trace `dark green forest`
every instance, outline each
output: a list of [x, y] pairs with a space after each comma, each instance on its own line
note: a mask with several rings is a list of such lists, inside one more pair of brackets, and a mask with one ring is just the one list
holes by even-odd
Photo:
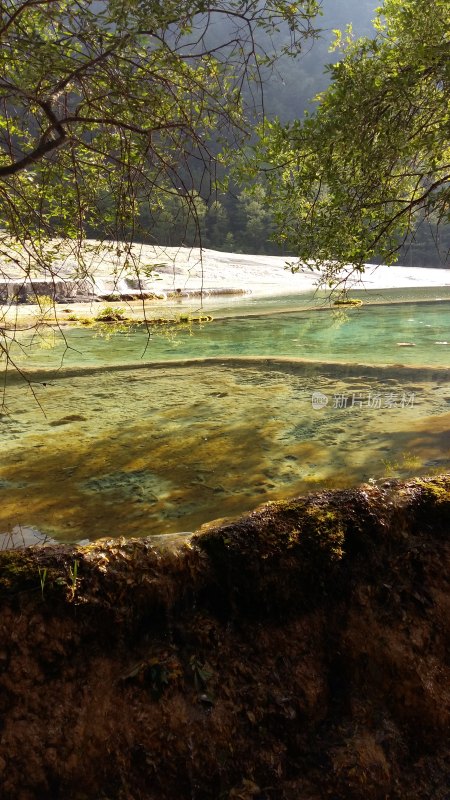
[[[199, 246], [229, 252], [296, 256], [293, 252], [282, 248], [277, 244], [271, 210], [264, 201], [264, 184], [249, 189], [235, 183], [216, 164], [212, 167], [193, 154], [178, 197], [175, 193], [165, 197], [157, 211], [145, 205], [141, 206], [138, 226], [133, 228], [133, 237], [142, 242], [170, 246]], [[350, 23], [355, 35], [371, 36], [373, 29], [371, 22], [378, 4], [376, 0], [323, 0], [321, 16], [317, 20], [318, 33], [315, 40], [305, 42], [303, 53], [298, 58], [281, 57], [273, 69], [261, 69], [260, 80], [247, 100], [250, 119], [272, 118], [277, 117], [283, 122], [301, 118], [315, 108], [314, 97], [327, 87], [330, 78], [325, 67], [338, 57], [330, 49], [336, 29], [345, 30]], [[428, 220], [418, 223], [414, 234], [407, 239], [399, 254], [398, 263], [410, 266], [449, 267], [450, 232]], [[266, 50], [281, 50], [288, 39], [288, 29], [278, 32], [272, 41], [262, 39], [260, 43]], [[218, 31], [212, 25], [209, 34], [209, 45], [214, 44], [214, 36], [223, 41], [225, 33], [223, 27], [227, 23], [222, 20]], [[104, 236], [104, 230], [92, 228], [87, 231], [90, 236]], [[216, 154], [220, 148], [219, 142], [211, 142], [210, 150]], [[226, 180], [227, 188], [221, 188]]]

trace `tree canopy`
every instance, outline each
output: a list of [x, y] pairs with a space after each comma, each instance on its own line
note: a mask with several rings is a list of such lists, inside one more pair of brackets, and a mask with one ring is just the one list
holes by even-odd
[[285, 243], [303, 261], [314, 262], [313, 266], [324, 269], [330, 281], [345, 274], [345, 267], [363, 272], [365, 262], [377, 260], [393, 264], [403, 243], [420, 220], [429, 219], [438, 224], [448, 222], [450, 213], [450, 7], [447, 0], [386, 0], [375, 18], [375, 37], [354, 38], [350, 29], [337, 35], [336, 45], [342, 52], [341, 61], [328, 67], [332, 83], [317, 99], [319, 104], [316, 113], [284, 126], [279, 122], [265, 123], [247, 171], [255, 177], [263, 162], [261, 178], [269, 205], [275, 210], [278, 241]]
[[[182, 0], [20, 0], [0, 1], [0, 258], [11, 259], [26, 250], [30, 266], [49, 261], [48, 240], [58, 235], [76, 242], [99, 223], [107, 239], [132, 240], [143, 204], [152, 212], [162, 206], [166, 197], [181, 197], [195, 219], [198, 191], [207, 192], [220, 146], [225, 142], [238, 146], [249, 132], [244, 86], [257, 80], [261, 67], [271, 63], [270, 37], [282, 24], [289, 33], [282, 52], [296, 54], [305, 38], [314, 34], [312, 23], [318, 9], [317, 0], [303, 0], [299, 3], [275, 0], [262, 4], [255, 0]], [[262, 33], [264, 48], [258, 41]]]

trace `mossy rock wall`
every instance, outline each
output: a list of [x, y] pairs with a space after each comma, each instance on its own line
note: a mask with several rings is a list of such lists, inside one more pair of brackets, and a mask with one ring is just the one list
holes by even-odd
[[173, 550], [156, 548], [151, 540], [113, 540], [82, 548], [62, 547], [0, 553], [0, 797], [5, 800], [222, 800], [417, 799], [447, 800], [450, 781], [450, 583], [450, 475], [434, 479], [364, 487], [350, 491], [323, 493], [279, 504], [270, 504], [238, 521], [197, 534]]

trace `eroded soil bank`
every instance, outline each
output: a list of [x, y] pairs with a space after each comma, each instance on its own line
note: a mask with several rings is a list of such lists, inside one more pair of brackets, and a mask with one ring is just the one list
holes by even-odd
[[150, 539], [102, 542], [85, 548], [63, 547], [0, 553], [0, 795], [3, 800], [292, 800], [346, 799], [448, 800], [450, 781], [450, 475], [439, 478], [312, 495], [286, 504], [271, 504], [235, 523], [206, 531], [169, 550], [155, 547]]

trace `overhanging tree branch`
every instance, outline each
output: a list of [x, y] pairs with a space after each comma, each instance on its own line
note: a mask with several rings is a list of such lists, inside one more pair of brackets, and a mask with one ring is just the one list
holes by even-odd
[[[67, 134], [61, 123], [57, 118], [48, 102], [44, 101], [36, 101], [52, 124], [50, 128], [46, 130], [40, 139], [38, 144], [31, 153], [26, 155], [9, 165], [0, 166], [0, 177], [6, 177], [14, 175], [40, 160], [63, 145], [67, 139]], [[56, 137], [48, 137], [56, 131]]]
[[[31, 8], [39, 6], [44, 6], [57, 3], [60, 0], [26, 0], [26, 2], [22, 3], [9, 17], [7, 21], [0, 30], [0, 39], [17, 20], [21, 15]], [[9, 13], [1, 4], [0, 10], [7, 14]]]

